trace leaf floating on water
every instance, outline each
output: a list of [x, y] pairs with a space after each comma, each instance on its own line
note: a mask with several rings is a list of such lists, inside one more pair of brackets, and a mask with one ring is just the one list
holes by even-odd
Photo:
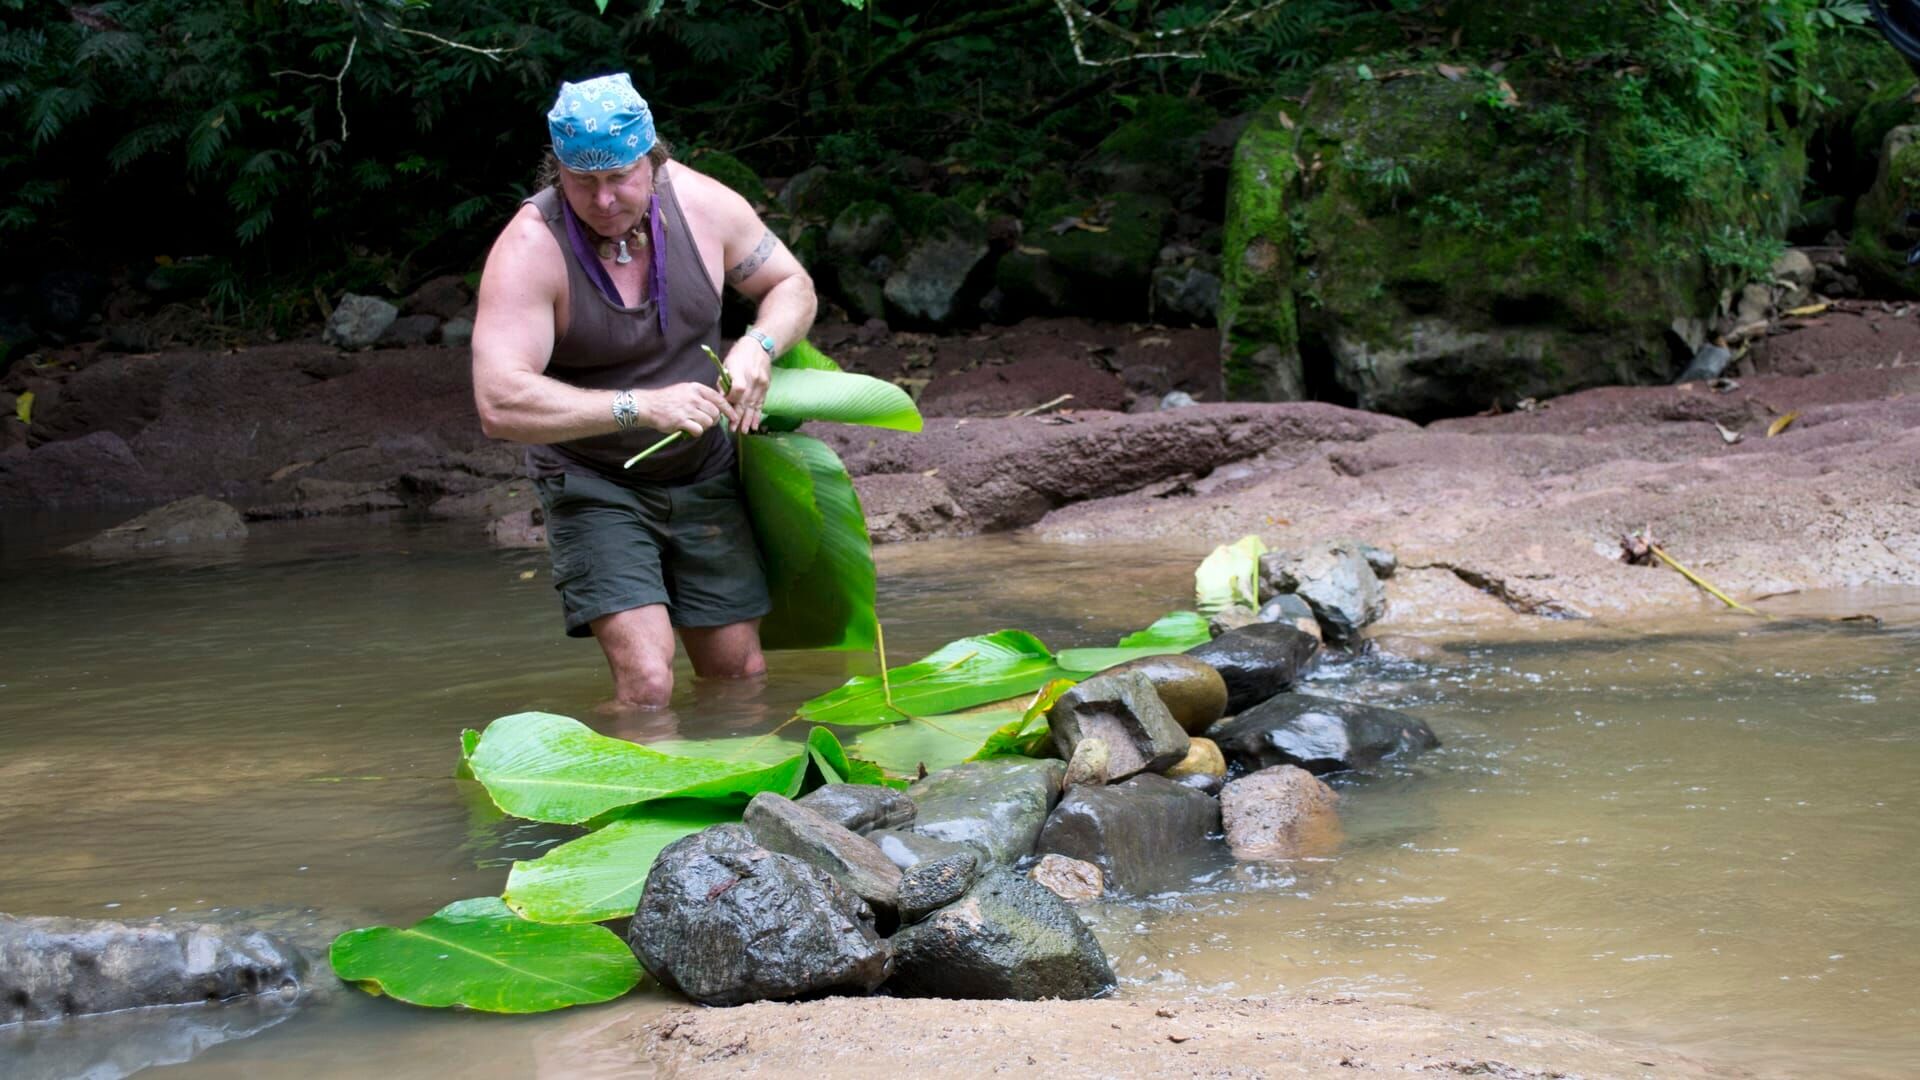
[[805, 755], [795, 755], [776, 765], [675, 756], [599, 734], [569, 717], [532, 711], [496, 719], [486, 728], [468, 761], [472, 772], [501, 810], [514, 816], [561, 824], [580, 824], [615, 809], [664, 798], [703, 798], [739, 802], [759, 791], [789, 792], [796, 789], [805, 767]]
[[668, 844], [708, 826], [736, 821], [740, 817], [736, 809], [703, 802], [677, 800], [637, 807], [595, 831], [548, 850], [537, 859], [514, 862], [503, 896], [508, 906], [524, 918], [543, 923], [568, 924], [590, 923], [632, 916], [654, 859]]
[[901, 722], [912, 716], [937, 716], [1031, 692], [1063, 674], [1044, 644], [1026, 631], [1003, 630], [996, 633], [960, 639], [911, 664], [888, 670], [892, 704], [879, 675], [857, 676], [835, 690], [800, 705], [799, 717], [813, 723], [843, 726], [875, 726]]
[[1771, 438], [1781, 433], [1799, 418], [1800, 414], [1798, 410], [1787, 413], [1775, 419], [1769, 426], [1767, 430], [1767, 437]]
[[1121, 663], [1147, 656], [1179, 653], [1211, 639], [1207, 617], [1196, 612], [1180, 611], [1167, 614], [1145, 629], [1125, 636], [1112, 648], [1063, 649], [1056, 658], [1064, 670], [1078, 674], [1091, 674]]
[[496, 1013], [533, 1013], [610, 1000], [624, 995], [638, 983], [642, 973], [632, 950], [615, 934], [601, 926], [554, 926], [519, 918], [499, 897], [458, 900], [410, 928], [376, 927], [353, 930], [336, 937], [329, 952], [336, 975], [375, 995], [384, 994], [412, 1004], [434, 1007], [455, 1006]]

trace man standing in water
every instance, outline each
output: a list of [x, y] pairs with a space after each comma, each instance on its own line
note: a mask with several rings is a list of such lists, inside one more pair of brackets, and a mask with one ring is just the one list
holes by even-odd
[[[676, 630], [699, 677], [746, 678], [764, 673], [757, 623], [771, 609], [760, 559], [736, 482], [733, 445], [721, 420], [740, 433], [758, 428], [773, 357], [808, 331], [817, 307], [811, 279], [745, 200], [722, 184], [674, 161], [657, 139], [650, 110], [625, 73], [564, 85], [549, 115], [552, 184], [522, 204], [489, 253], [481, 283], [472, 344], [475, 403], [486, 435], [527, 444], [526, 461], [544, 509], [552, 566], [570, 636], [595, 636], [606, 654], [620, 704], [658, 709], [670, 700]], [[754, 323], [724, 355], [731, 390], [722, 395], [718, 372], [701, 347], [718, 347], [723, 272], [726, 282], [759, 305]], [[624, 461], [676, 432], [685, 435], [627, 470]]]

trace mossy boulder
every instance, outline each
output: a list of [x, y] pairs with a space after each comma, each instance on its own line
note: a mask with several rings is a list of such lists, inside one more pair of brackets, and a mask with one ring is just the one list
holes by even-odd
[[1220, 117], [1212, 107], [1196, 99], [1166, 95], [1145, 95], [1135, 101], [1133, 114], [1102, 140], [1088, 169], [1100, 190], [1169, 194], [1177, 202], [1185, 202], [1185, 196], [1197, 190], [1201, 179], [1194, 166], [1201, 140]]
[[815, 166], [791, 177], [779, 195], [779, 202], [793, 216], [826, 224], [831, 222], [850, 205], [867, 200], [885, 201], [889, 194], [887, 185], [877, 178], [848, 171]]
[[1854, 227], [1847, 253], [1848, 268], [1876, 292], [1913, 297], [1920, 296], [1920, 271], [1907, 265], [1907, 253], [1920, 239], [1920, 230], [1906, 223], [1908, 211], [1920, 211], [1920, 124], [1892, 128], [1883, 140], [1877, 177], [1871, 189], [1856, 203]]
[[1123, 192], [1086, 204], [1061, 204], [1036, 215], [1040, 225], [1028, 227], [1019, 245], [1000, 259], [994, 275], [1008, 314], [1070, 314], [1119, 320], [1144, 318], [1148, 310], [1150, 285], [1155, 261], [1173, 213], [1170, 203], [1162, 196]]
[[1698, 153], [1682, 160], [1652, 137], [1686, 131], [1651, 84], [1600, 67], [1495, 71], [1469, 66], [1406, 65], [1393, 55], [1329, 66], [1316, 75], [1303, 106], [1282, 102], [1260, 112], [1240, 140], [1233, 167], [1223, 248], [1222, 351], [1229, 392], [1239, 398], [1331, 397], [1414, 418], [1458, 414], [1591, 386], [1670, 379], [1676, 357], [1667, 332], [1676, 318], [1709, 312], [1724, 287], [1767, 266], [1805, 175], [1804, 148], [1794, 135], [1771, 133], [1765, 93], [1754, 93], [1751, 138], [1688, 144]]
[[990, 249], [984, 224], [961, 204], [948, 200], [920, 211], [918, 237], [884, 282], [883, 297], [890, 324], [928, 329], [945, 329], [975, 321], [979, 301], [991, 279]]
[[765, 207], [771, 200], [764, 184], [756, 172], [739, 159], [723, 151], [707, 150], [695, 156], [691, 163], [698, 171], [717, 180], [740, 195], [756, 207]]

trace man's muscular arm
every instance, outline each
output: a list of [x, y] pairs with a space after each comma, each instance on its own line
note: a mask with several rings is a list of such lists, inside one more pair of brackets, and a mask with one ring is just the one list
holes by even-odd
[[[728, 284], [758, 304], [753, 326], [771, 338], [782, 352], [806, 335], [814, 318], [818, 302], [811, 279], [797, 259], [765, 225], [745, 200], [722, 187], [712, 200], [723, 248], [723, 264]], [[748, 335], [733, 345], [724, 361], [734, 383], [729, 399], [741, 415], [739, 429], [750, 432], [759, 426], [771, 361], [757, 340]]]
[[[555, 341], [554, 310], [565, 289], [566, 269], [558, 247], [537, 210], [524, 206], [497, 240], [488, 257], [480, 287], [472, 343], [472, 373], [476, 405], [483, 430], [489, 437], [525, 443], [553, 443], [618, 431], [612, 407], [618, 392], [576, 388], [545, 375]], [[688, 383], [659, 389], [633, 391], [641, 425], [660, 431], [684, 431], [697, 438], [723, 414], [738, 423], [738, 412], [711, 387]]]

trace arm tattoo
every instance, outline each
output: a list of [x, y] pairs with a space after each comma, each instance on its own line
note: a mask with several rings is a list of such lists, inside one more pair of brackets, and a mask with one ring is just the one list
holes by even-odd
[[730, 282], [737, 284], [752, 276], [767, 260], [775, 249], [776, 240], [770, 230], [763, 230], [763, 235], [752, 252], [737, 264], [729, 269], [726, 276]]

